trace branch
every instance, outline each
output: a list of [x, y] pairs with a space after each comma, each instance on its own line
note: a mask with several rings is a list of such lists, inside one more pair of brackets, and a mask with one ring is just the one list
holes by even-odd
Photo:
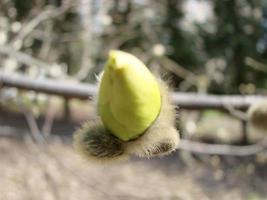
[[181, 139], [179, 145], [179, 149], [188, 151], [200, 154], [219, 155], [241, 156], [247, 156], [254, 155], [263, 151], [267, 149], [267, 137], [259, 142], [251, 145], [241, 146], [228, 145], [220, 144], [209, 144], [197, 142]]
[[[13, 76], [2, 74], [0, 74], [0, 86], [2, 83], [2, 87], [15, 87], [19, 89], [31, 90], [33, 91], [56, 95], [57, 95], [69, 98], [75, 98], [86, 99], [97, 94], [97, 87], [92, 84], [87, 84], [75, 82], [65, 81], [57, 81], [49, 79], [34, 79], [24, 76], [19, 75]], [[173, 100], [174, 104], [178, 105], [182, 109], [218, 109], [228, 111], [230, 107], [234, 109], [238, 109], [243, 110], [247, 109], [250, 105], [256, 103], [254, 102], [265, 100], [266, 96], [254, 95], [214, 95], [202, 94], [188, 93], [174, 92], [171, 96]]]
[[245, 63], [249, 66], [256, 70], [266, 73], [267, 73], [267, 65], [264, 64], [258, 61], [257, 61], [250, 57], [248, 57], [245, 59]]
[[194, 73], [183, 67], [177, 63], [173, 61], [166, 56], [165, 56], [160, 59], [159, 60], [160, 64], [161, 62], [161, 66], [167, 69], [172, 72], [179, 77], [183, 78], [184, 79], [188, 79], [189, 76], [190, 78], [189, 77], [190, 80], [189, 81], [193, 83], [197, 78], [197, 77]]
[[[50, 9], [52, 10], [45, 10], [26, 24], [25, 23], [22, 29], [18, 34], [13, 40], [11, 43], [12, 43], [12, 46], [18, 42], [22, 41], [29, 33], [33, 31], [36, 27], [37, 26], [43, 21], [49, 18], [54, 14], [54, 10]], [[21, 45], [16, 49], [20, 49]]]
[[65, 2], [61, 7], [57, 8], [53, 8], [53, 7], [43, 11], [36, 16], [31, 20], [23, 25], [23, 27], [18, 34], [11, 42], [11, 46], [18, 50], [22, 47], [23, 43], [23, 41], [29, 34], [35, 30], [35, 28], [43, 22], [49, 19], [55, 18], [63, 14], [67, 11], [74, 6], [76, 6], [77, 3], [73, 4], [70, 4]]
[[[243, 146], [232, 145], [222, 144], [209, 144], [200, 142], [192, 141], [185, 139], [181, 139], [179, 144], [178, 149], [198, 154], [217, 155], [243, 156], [251, 156], [256, 154], [267, 150], [267, 136], [265, 139], [261, 139], [260, 142], [254, 144]], [[25, 120], [20, 113], [20, 115], [15, 115], [10, 113], [4, 112], [0, 112], [0, 119], [0, 138], [4, 137], [9, 138], [22, 139], [25, 135], [29, 133], [26, 126], [22, 126], [22, 124], [25, 124]], [[74, 123], [69, 121], [62, 121], [58, 119], [55, 119], [54, 127], [52, 133], [49, 137], [49, 141], [59, 137], [66, 139], [63, 141], [71, 141], [72, 133], [78, 125], [78, 123]], [[43, 137], [43, 141], [47, 141], [43, 134], [41, 134], [37, 137]], [[40, 118], [38, 121], [40, 124], [44, 120]], [[13, 128], [14, 124], [15, 124], [17, 128]], [[64, 124], [64, 128], [62, 130], [62, 124]], [[8, 119], [12, 119], [12, 123], [10, 120]]]
[[[178, 150], [182, 150], [191, 152], [193, 153], [211, 155], [216, 155], [237, 156], [241, 156], [239, 157], [248, 156], [252, 156], [264, 151], [267, 150], [267, 137], [259, 142], [254, 144], [243, 146], [239, 146], [223, 144], [209, 144], [200, 142], [196, 142], [185, 139], [181, 139], [178, 148]], [[1, 126], [1, 130], [4, 130], [0, 133], [0, 137], [15, 138], [20, 139], [28, 132], [25, 130], [17, 129], [4, 126], [6, 127]], [[58, 136], [63, 137], [62, 134], [58, 134], [55, 136], [51, 135], [49, 139], [58, 138]], [[69, 133], [68, 137], [72, 136]], [[20, 133], [23, 132], [23, 134]]]
[[0, 46], [0, 52], [3, 54], [7, 55], [24, 64], [31, 66], [31, 65], [35, 65], [41, 68], [49, 69], [50, 65], [40, 60], [33, 57], [32, 56], [17, 50], [10, 46]]
[[45, 144], [45, 140], [42, 135], [38, 126], [36, 120], [33, 115], [31, 111], [24, 108], [24, 107], [20, 102], [20, 107], [26, 119], [26, 121], [28, 124], [30, 131], [31, 134], [34, 140], [39, 144], [43, 145]]
[[91, 96], [96, 94], [97, 92], [97, 87], [91, 84], [84, 84], [73, 82], [49, 80], [47, 79], [34, 79], [24, 76], [9, 76], [2, 74], [0, 74], [0, 85], [2, 82], [2, 87], [6, 86], [7, 87], [15, 87], [19, 89], [31, 90], [33, 91], [50, 94], [57, 95], [69, 98], [74, 98], [87, 99]]
[[235, 109], [245, 110], [246, 109], [252, 104], [256, 103], [254, 102], [265, 100], [266, 98], [265, 96], [257, 95], [214, 95], [204, 94], [186, 93], [182, 93], [176, 92], [172, 94], [172, 98], [175, 104], [179, 106], [180, 108], [185, 109], [218, 109], [223, 110], [228, 112], [230, 106]]
[[80, 66], [81, 65], [79, 69], [74, 76], [77, 80], [84, 80], [88, 75], [92, 67], [92, 61], [90, 48], [88, 44], [92, 42], [92, 31], [89, 29], [92, 29], [92, 23], [91, 16], [92, 6], [90, 1], [85, 0], [81, 1], [82, 4], [79, 9], [80, 17], [82, 28], [81, 35], [82, 49], [81, 62]]

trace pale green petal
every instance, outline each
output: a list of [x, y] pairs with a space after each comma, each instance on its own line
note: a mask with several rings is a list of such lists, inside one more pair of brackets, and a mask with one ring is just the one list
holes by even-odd
[[157, 117], [160, 111], [161, 101], [159, 86], [155, 78], [141, 61], [131, 54], [120, 51], [111, 51], [109, 55], [109, 59], [105, 67], [104, 74], [101, 81], [98, 102], [98, 107], [99, 113], [104, 124], [114, 135], [123, 140], [126, 141], [137, 137], [145, 131]]

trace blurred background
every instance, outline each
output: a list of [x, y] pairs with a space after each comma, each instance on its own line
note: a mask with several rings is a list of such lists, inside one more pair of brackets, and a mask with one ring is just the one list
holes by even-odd
[[[7, 200], [39, 199], [44, 200], [65, 199], [96, 199], [211, 200], [262, 200], [267, 199], [267, 151], [244, 157], [199, 154], [180, 150], [164, 158], [154, 158], [149, 160], [134, 158], [121, 163], [104, 166], [84, 161], [72, 148], [72, 133], [83, 122], [94, 117], [92, 112], [94, 108], [90, 101], [57, 96], [16, 87], [16, 77], [24, 77], [25, 85], [29, 79], [35, 81], [28, 84], [36, 84], [40, 81], [53, 80], [63, 85], [80, 83], [97, 84], [97, 77], [103, 69], [109, 50], [118, 49], [132, 53], [142, 60], [154, 73], [160, 75], [169, 82], [174, 91], [224, 95], [265, 95], [267, 86], [267, 1], [261, 0], [111, 0], [0, 0], [0, 76], [0, 142], [0, 199]], [[248, 145], [262, 140], [267, 132], [256, 130], [248, 124], [244, 126], [245, 110], [231, 110], [231, 114], [213, 109], [191, 110], [180, 109], [177, 124], [184, 139], [215, 144], [236, 145]], [[5, 87], [3, 78], [15, 80], [13, 87]]]

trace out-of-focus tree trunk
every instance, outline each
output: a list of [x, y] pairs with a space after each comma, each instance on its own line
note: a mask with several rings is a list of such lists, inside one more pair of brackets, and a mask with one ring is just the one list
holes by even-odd
[[82, 31], [81, 32], [82, 56], [81, 54], [81, 58], [80, 67], [79, 69], [75, 76], [78, 80], [82, 80], [86, 78], [88, 75], [92, 66], [92, 60], [90, 48], [90, 44], [92, 41], [92, 3], [93, 0], [80, 0], [80, 4], [78, 8], [78, 11], [80, 15]]

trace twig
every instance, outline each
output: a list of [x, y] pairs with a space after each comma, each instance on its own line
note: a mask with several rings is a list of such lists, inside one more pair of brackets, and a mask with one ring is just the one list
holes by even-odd
[[248, 117], [249, 118], [246, 112], [241, 111], [236, 109], [230, 105], [225, 104], [225, 107], [229, 112], [232, 116], [240, 120], [244, 121], [248, 121]]
[[200, 154], [220, 155], [239, 156], [247, 156], [254, 155], [263, 151], [267, 149], [267, 138], [266, 138], [255, 144], [243, 146], [228, 145], [220, 144], [209, 144], [197, 142], [181, 139], [179, 146], [179, 149], [188, 151]]
[[[194, 85], [196, 84], [197, 76], [192, 72], [183, 67], [166, 56], [161, 56], [160, 59], [157, 59], [157, 62], [164, 68], [178, 76], [184, 79], [185, 84], [190, 85]], [[152, 43], [160, 43], [160, 39], [154, 31], [150, 31], [154, 29], [153, 28], [149, 22], [145, 21], [141, 24], [142, 29], [146, 36], [148, 40]]]
[[24, 76], [12, 76], [8, 75], [0, 74], [0, 83], [7, 87], [15, 87], [19, 89], [31, 90], [33, 91], [57, 95], [65, 97], [70, 97], [83, 99], [87, 99], [90, 97], [88, 96], [96, 95], [97, 91], [97, 89], [94, 85], [90, 84], [82, 84], [70, 81], [69, 82], [65, 81], [57, 81], [49, 79], [35, 79]]
[[92, 29], [92, 25], [91, 18], [92, 18], [91, 13], [91, 1], [89, 1], [85, 0], [80, 2], [84, 4], [82, 4], [79, 9], [80, 9], [81, 20], [82, 28], [83, 29], [81, 33], [82, 47], [82, 51], [80, 67], [76, 74], [73, 76], [78, 80], [83, 80], [85, 79], [92, 68], [92, 64], [90, 48], [88, 44], [92, 42], [92, 31], [89, 29]]
[[26, 110], [23, 108], [20, 109], [24, 111], [23, 112], [25, 116], [25, 117], [30, 129], [30, 132], [35, 141], [39, 144], [44, 145], [46, 141], [45, 140], [42, 135], [42, 134], [39, 129], [37, 124], [36, 120], [31, 112]]
[[5, 54], [9, 56], [22, 63], [30, 66], [35, 65], [41, 68], [49, 69], [50, 67], [50, 65], [45, 62], [42, 61], [27, 54], [17, 50], [10, 46], [0, 46], [0, 53]]
[[50, 136], [54, 120], [55, 114], [54, 110], [51, 103], [51, 98], [49, 98], [47, 104], [48, 104], [47, 106], [47, 110], [45, 115], [45, 119], [42, 127], [42, 132], [45, 136], [46, 137]]
[[[264, 152], [267, 148], [267, 138], [263, 139], [259, 142], [254, 144], [243, 146], [232, 145], [222, 144], [207, 144], [207, 143], [191, 141], [186, 139], [181, 139], [179, 144], [178, 149], [198, 154], [216, 155], [243, 156], [252, 156], [261, 152]], [[5, 132], [4, 130], [4, 135], [0, 134], [0, 137], [15, 138], [21, 139], [24, 137], [21, 137], [21, 129], [19, 129], [20, 131], [16, 130], [14, 131], [14, 128], [12, 128], [13, 131], [9, 130], [8, 131], [9, 128]], [[51, 135], [50, 139], [53, 140], [53, 138], [58, 138], [58, 135], [56, 136]], [[22, 133], [26, 133], [25, 129]], [[68, 137], [71, 137], [71, 134], [69, 134]], [[16, 134], [13, 132], [19, 133], [20, 133], [20, 134]], [[40, 135], [41, 138], [44, 135]], [[61, 137], [63, 137], [62, 134]]]
[[39, 128], [36, 120], [31, 110], [26, 108], [25, 107], [23, 103], [23, 102], [20, 101], [20, 99], [18, 99], [18, 104], [20, 108], [20, 109], [24, 115], [27, 123], [29, 127], [30, 131], [32, 137], [38, 144], [43, 145], [47, 142], [46, 141], [42, 135], [42, 134]]
[[[47, 60], [47, 58], [49, 54], [49, 52], [51, 48], [52, 43], [52, 39], [51, 37], [47, 37], [47, 39], [43, 41], [41, 48], [40, 47], [39, 57], [44, 60]], [[49, 22], [49, 20], [46, 24], [45, 22], [45, 28], [44, 32], [48, 35], [51, 35], [52, 33], [53, 26], [53, 22]]]
[[198, 80], [197, 76], [195, 74], [176, 63], [170, 59], [166, 56], [165, 56], [160, 59], [158, 59], [158, 61], [161, 65], [164, 68], [169, 71], [173, 73], [177, 76], [185, 80], [180, 84], [180, 85], [179, 89], [183, 91], [187, 90], [190, 86], [194, 85], [198, 85], [197, 84], [196, 80]]
[[[189, 79], [188, 81], [196, 82], [195, 81], [197, 76], [195, 74], [176, 63], [170, 59], [166, 56], [165, 56], [160, 59], [159, 58], [159, 62], [162, 64], [160, 65], [172, 72], [179, 77], [183, 78], [184, 79]], [[189, 77], [191, 78], [188, 78]]]
[[23, 40], [40, 24], [44, 21], [49, 19], [57, 17], [63, 14], [69, 9], [72, 7], [77, 5], [76, 3], [74, 4], [69, 4], [63, 3], [61, 7], [59, 8], [50, 8], [46, 10], [45, 10], [31, 20], [25, 24], [24, 24], [22, 29], [18, 34], [11, 42], [11, 46], [17, 50], [18, 50], [22, 47], [23, 43]]
[[241, 95], [214, 95], [204, 94], [186, 93], [182, 93], [176, 92], [172, 94], [172, 96], [173, 102], [181, 108], [184, 109], [199, 109], [197, 110], [206, 109], [220, 109], [225, 111], [229, 111], [228, 110], [225, 106], [225, 105], [229, 105], [234, 108], [237, 109], [243, 110], [247, 109], [250, 105], [256, 102], [264, 100], [266, 98], [265, 96], [255, 95], [249, 95], [245, 96]]
[[[34, 28], [40, 24], [43, 21], [51, 17], [54, 13], [54, 9], [48, 9], [50, 10], [45, 10], [26, 24], [24, 24], [23, 28], [13, 40], [12, 42], [11, 40], [11, 46], [18, 50], [19, 49], [21, 48], [22, 42], [27, 35], [34, 30]], [[21, 44], [21, 45], [17, 46], [16, 46], [19, 41]]]

